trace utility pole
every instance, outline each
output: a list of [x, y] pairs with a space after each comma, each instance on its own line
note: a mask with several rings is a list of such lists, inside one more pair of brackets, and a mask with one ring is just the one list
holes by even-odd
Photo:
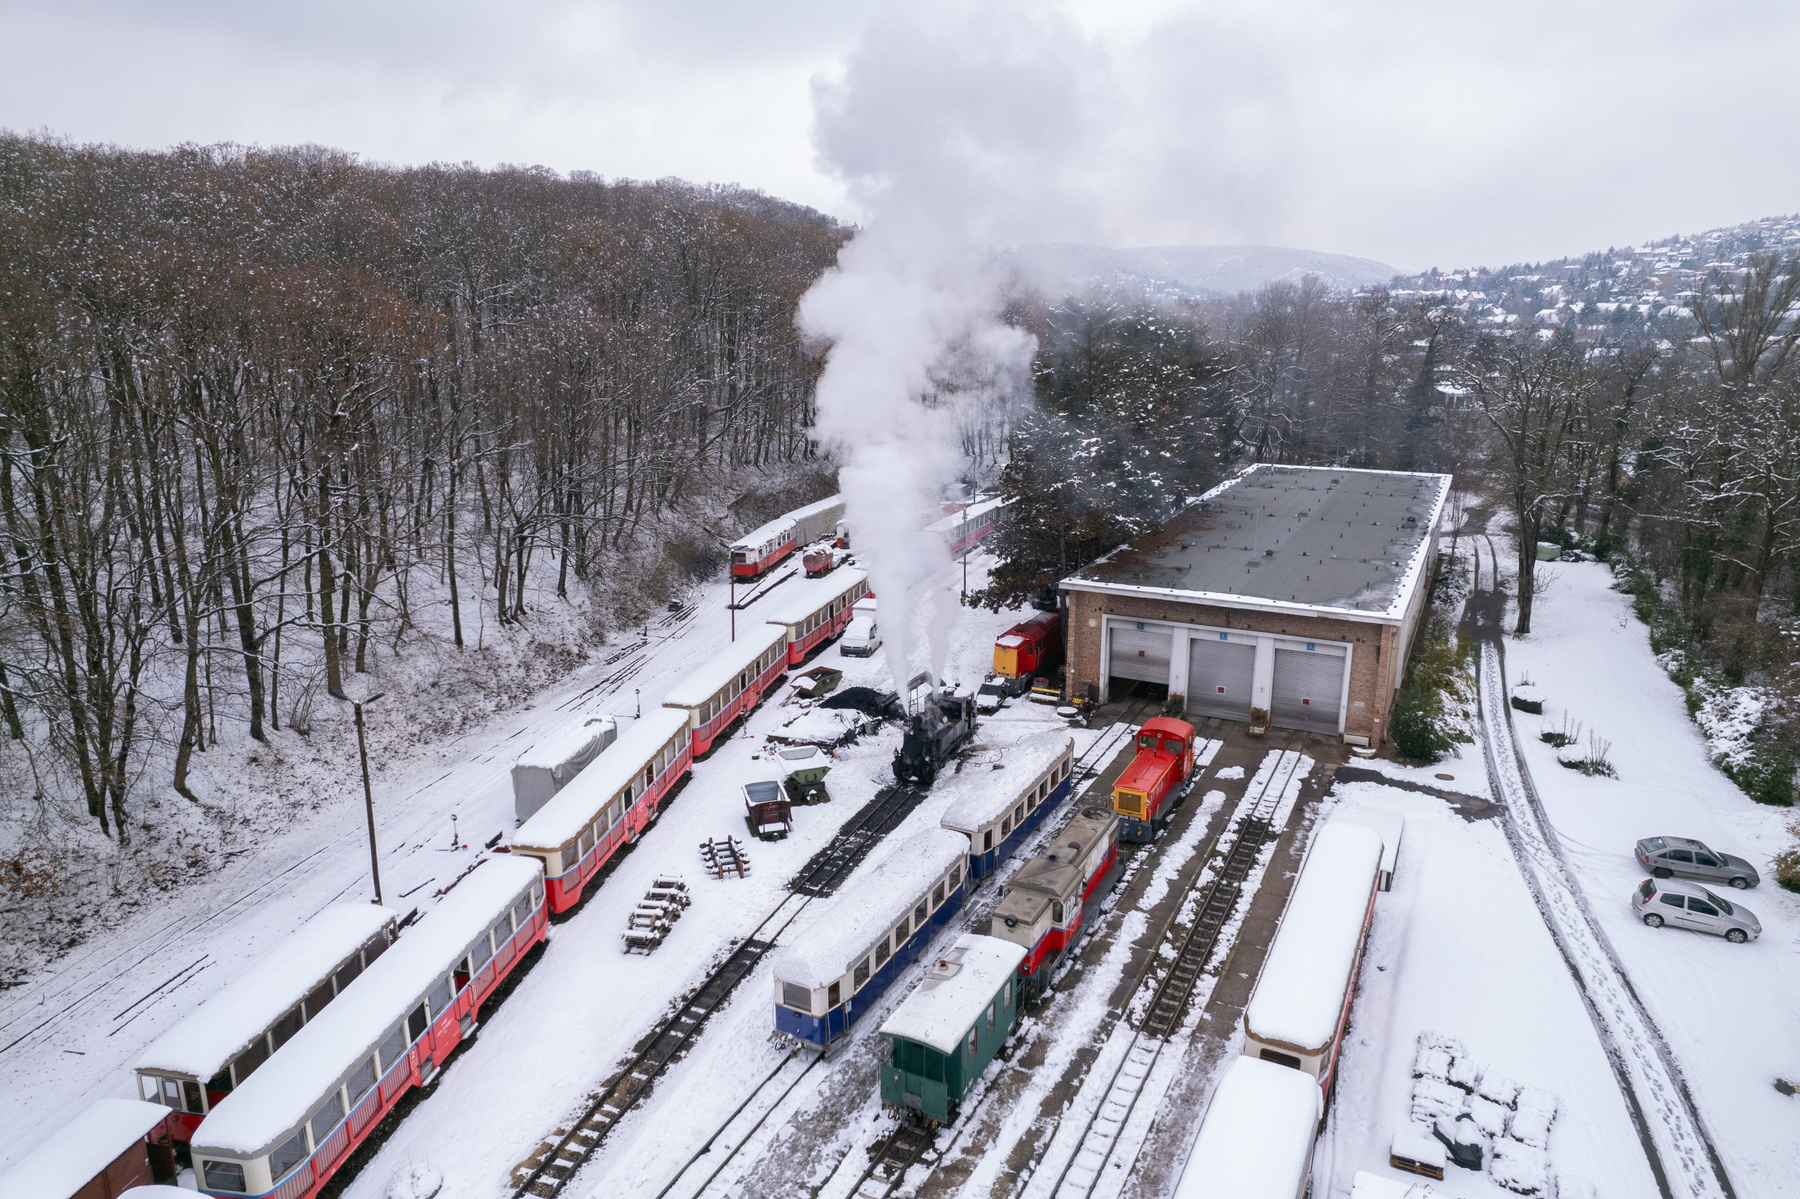
[[730, 591], [730, 599], [728, 603], [728, 608], [730, 612], [731, 632], [730, 640], [735, 643], [735, 614], [736, 610], [735, 595], [735, 572], [728, 563], [728, 571]]
[[967, 596], [967, 577], [968, 555], [967, 535], [968, 519], [968, 508], [966, 505], [962, 511], [961, 534], [959, 540], [962, 558], [962, 601], [966, 606]]
[[352, 705], [358, 742], [368, 828], [371, 868], [375, 897], [373, 902], [379, 907], [383, 902], [380, 882], [372, 790], [369, 771], [363, 708], [382, 698], [385, 693], [377, 693], [362, 701], [355, 701], [339, 690], [333, 689], [328, 692], [332, 697]]

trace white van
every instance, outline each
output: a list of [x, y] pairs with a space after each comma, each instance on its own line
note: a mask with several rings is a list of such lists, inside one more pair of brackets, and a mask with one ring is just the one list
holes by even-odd
[[851, 620], [840, 642], [840, 651], [844, 656], [867, 657], [876, 652], [882, 644], [876, 620], [876, 598], [870, 597], [858, 600], [853, 607]]

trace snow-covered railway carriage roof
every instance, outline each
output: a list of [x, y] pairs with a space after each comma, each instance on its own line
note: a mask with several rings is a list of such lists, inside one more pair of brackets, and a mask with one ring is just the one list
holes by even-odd
[[344, 903], [327, 906], [214, 995], [151, 1043], [135, 1064], [137, 1070], [187, 1076], [204, 1083], [218, 1076], [228, 1064], [343, 967], [348, 972], [338, 990], [346, 988], [365, 963], [350, 970], [350, 962], [369, 941], [381, 940], [368, 956], [370, 963], [391, 938], [392, 912], [369, 904]]
[[940, 778], [936, 786], [939, 791], [954, 790], [941, 821], [943, 827], [972, 835], [1001, 822], [1026, 792], [1035, 787], [1061, 763], [1072, 760], [1072, 738], [1061, 729], [1031, 735], [1000, 750], [992, 764], [967, 766], [960, 772]]
[[771, 625], [800, 625], [826, 608], [833, 602], [861, 589], [866, 591], [867, 574], [859, 568], [842, 568], [820, 578], [800, 581], [799, 589], [782, 591], [771, 607], [764, 611], [764, 619]]
[[10, 1199], [73, 1199], [113, 1163], [172, 1114], [167, 1108], [140, 1100], [106, 1099], [98, 1101], [44, 1139], [29, 1153], [0, 1175], [0, 1194]]
[[947, 1055], [956, 1053], [971, 1026], [980, 1019], [999, 990], [1014, 974], [1027, 952], [1024, 946], [978, 934], [964, 934], [951, 949], [931, 962], [925, 980], [909, 995], [880, 1028], [880, 1033], [917, 1042]]
[[1228, 1067], [1211, 1100], [1173, 1199], [1295, 1199], [1308, 1172], [1322, 1099], [1316, 1081], [1307, 1073], [1254, 1058], [1240, 1057]]
[[687, 713], [671, 708], [660, 708], [645, 712], [642, 717], [632, 721], [607, 749], [520, 827], [512, 840], [515, 847], [555, 850], [576, 839], [587, 825], [621, 791], [634, 782], [663, 748], [687, 729]]
[[764, 546], [778, 544], [791, 536], [795, 528], [794, 516], [790, 512], [748, 532], [730, 544], [730, 548], [735, 551], [759, 552]]
[[743, 637], [721, 650], [718, 656], [678, 681], [665, 696], [664, 704], [670, 707], [691, 709], [704, 706], [720, 693], [730, 688], [741, 674], [748, 672], [754, 677], [760, 659], [777, 647], [785, 647], [787, 634], [785, 628], [765, 624], [747, 629]]
[[937, 533], [954, 533], [966, 523], [973, 525], [990, 518], [1007, 508], [1011, 502], [1010, 498], [993, 498], [978, 501], [929, 525], [926, 531]]
[[523, 896], [538, 887], [542, 876], [537, 861], [525, 858], [498, 857], [487, 860], [465, 878], [317, 1018], [309, 1023], [200, 1124], [192, 1137], [195, 1155], [211, 1150], [234, 1156], [255, 1156], [266, 1152], [299, 1127], [324, 1095], [345, 1081], [391, 1031], [403, 1022], [424, 993], [453, 969], [480, 937]]
[[842, 509], [845, 502], [842, 494], [837, 494], [794, 510], [787, 514], [786, 518], [800, 525], [814, 517], [820, 516]]
[[1314, 837], [1245, 1012], [1245, 1030], [1262, 1040], [1290, 1046], [1304, 1052], [1316, 1052], [1330, 1043], [1337, 1030], [1383, 852], [1382, 836], [1371, 828], [1344, 820], [1327, 821]]
[[870, 953], [870, 949], [942, 881], [952, 888], [960, 882], [969, 847], [967, 836], [937, 827], [921, 833], [901, 845], [837, 894], [825, 912], [792, 944], [781, 951], [774, 964], [775, 980], [817, 990], [839, 980]]

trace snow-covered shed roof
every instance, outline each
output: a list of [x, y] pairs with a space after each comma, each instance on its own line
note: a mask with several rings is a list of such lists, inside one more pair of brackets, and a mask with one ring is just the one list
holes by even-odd
[[572, 722], [540, 739], [521, 754], [515, 761], [515, 767], [554, 769], [581, 755], [596, 738], [604, 736], [614, 723], [610, 718], [587, 716], [577, 718]]
[[954, 791], [941, 820], [942, 827], [973, 834], [999, 821], [1019, 802], [1022, 792], [1036, 783], [1041, 775], [1072, 750], [1073, 741], [1065, 729], [1032, 734], [998, 751], [995, 763], [983, 769], [973, 761], [958, 773], [939, 778], [937, 787]]
[[1242, 1055], [1229, 1065], [1211, 1099], [1173, 1199], [1293, 1199], [1308, 1168], [1322, 1102], [1317, 1082], [1305, 1072]]
[[665, 696], [664, 703], [669, 706], [690, 708], [702, 706], [734, 680], [736, 676], [747, 670], [753, 671], [756, 660], [777, 645], [786, 645], [786, 630], [782, 627], [765, 624], [747, 629], [743, 638], [727, 646], [712, 660], [678, 681]]
[[800, 586], [792, 590], [785, 589], [774, 597], [775, 602], [762, 613], [769, 624], [788, 625], [801, 623], [839, 597], [846, 594], [867, 580], [867, 574], [860, 569], [844, 567], [820, 578], [800, 580]]
[[971, 1026], [975, 1024], [1027, 954], [1024, 946], [971, 932], [960, 937], [954, 947], [931, 963], [923, 980], [879, 1029], [883, 1035], [908, 1039], [947, 1054], [955, 1053]]
[[774, 965], [774, 978], [816, 990], [844, 977], [880, 937], [899, 922], [948, 870], [963, 863], [970, 847], [966, 835], [940, 828], [924, 831], [901, 845], [837, 894], [827, 911], [778, 955]]
[[10, 1199], [69, 1199], [171, 1114], [169, 1108], [135, 1099], [102, 1099], [44, 1139], [30, 1152], [0, 1176], [0, 1195]]
[[1435, 547], [1436, 531], [1449, 491], [1450, 475], [1260, 464], [1208, 492], [1171, 519], [1160, 531], [1109, 553], [1060, 585], [1066, 590], [1153, 596], [1234, 608], [1329, 615], [1383, 623], [1401, 623]]
[[511, 906], [517, 896], [541, 878], [539, 864], [530, 858], [496, 857], [482, 862], [319, 1015], [305, 1026], [202, 1121], [191, 1138], [196, 1154], [210, 1149], [243, 1158], [262, 1154], [299, 1125], [328, 1090], [339, 1084], [408, 1013], [490, 925]]
[[611, 798], [643, 770], [650, 757], [687, 725], [687, 713], [669, 707], [647, 711], [629, 724], [606, 750], [523, 824], [513, 838], [513, 845], [542, 849], [556, 849], [574, 839]]
[[334, 969], [394, 918], [390, 910], [363, 902], [328, 905], [192, 1012], [162, 1034], [143, 1051], [134, 1068], [189, 1076], [203, 1083], [210, 1080], [330, 974]]
[[1308, 852], [1245, 1013], [1245, 1029], [1261, 1039], [1312, 1051], [1324, 1047], [1334, 1034], [1355, 960], [1368, 901], [1381, 861], [1383, 846], [1380, 834], [1365, 825], [1331, 819], [1319, 829]]

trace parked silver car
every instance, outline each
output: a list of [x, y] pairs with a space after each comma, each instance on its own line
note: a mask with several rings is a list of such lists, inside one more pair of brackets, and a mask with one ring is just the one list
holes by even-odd
[[1728, 901], [1696, 883], [1672, 880], [1646, 879], [1635, 892], [1633, 910], [1648, 927], [1658, 928], [1669, 925], [1722, 935], [1729, 941], [1740, 944], [1759, 936], [1763, 928], [1755, 915], [1741, 904]]
[[1713, 850], [1700, 841], [1681, 837], [1653, 837], [1637, 841], [1634, 854], [1641, 867], [1657, 878], [1683, 877], [1705, 882], [1724, 883], [1741, 890], [1759, 885], [1759, 873], [1745, 859]]

